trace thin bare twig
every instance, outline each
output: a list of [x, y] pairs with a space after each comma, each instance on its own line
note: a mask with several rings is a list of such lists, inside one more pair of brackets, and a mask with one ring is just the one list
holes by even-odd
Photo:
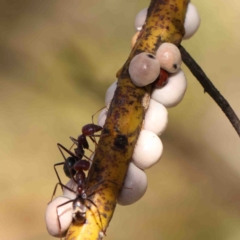
[[180, 50], [182, 55], [182, 59], [183, 61], [192, 73], [200, 83], [204, 89], [204, 91], [208, 93], [218, 105], [222, 110], [225, 114], [240, 137], [240, 121], [238, 117], [228, 102], [221, 94], [216, 88], [201, 68], [186, 50], [183, 46], [180, 46]]

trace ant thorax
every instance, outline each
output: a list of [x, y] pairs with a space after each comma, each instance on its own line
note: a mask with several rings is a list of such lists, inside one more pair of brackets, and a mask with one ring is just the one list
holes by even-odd
[[85, 200], [87, 199], [87, 195], [84, 191], [81, 195], [81, 197], [84, 201]]
[[81, 224], [85, 223], [86, 219], [86, 212], [87, 208], [85, 204], [85, 199], [82, 198], [82, 196], [80, 196], [76, 198], [73, 203], [73, 218], [77, 223]]

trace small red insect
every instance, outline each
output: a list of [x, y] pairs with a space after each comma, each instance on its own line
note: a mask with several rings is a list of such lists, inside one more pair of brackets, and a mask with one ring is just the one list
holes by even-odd
[[154, 85], [154, 87], [159, 87], [157, 88], [162, 87], [167, 83], [168, 80], [169, 74], [169, 73], [163, 69], [160, 69], [160, 73], [159, 77], [155, 80]]

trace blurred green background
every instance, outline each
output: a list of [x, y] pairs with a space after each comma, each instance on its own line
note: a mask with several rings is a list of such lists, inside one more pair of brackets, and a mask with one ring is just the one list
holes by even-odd
[[[45, 231], [44, 213], [57, 180], [53, 168], [53, 164], [63, 160], [56, 146], [57, 141], [70, 148], [69, 136], [77, 136], [84, 124], [91, 122], [91, 115], [104, 106], [104, 97], [106, 89], [115, 79], [115, 73], [124, 63], [130, 51], [130, 41], [134, 32], [134, 20], [137, 13], [149, 4], [149, 1], [137, 0], [132, 1], [98, 0], [86, 1], [40, 0], [1, 0], [0, 11], [0, 156], [1, 161], [0, 176], [0, 238], [12, 240], [47, 240], [54, 239]], [[164, 152], [162, 159], [157, 165], [147, 171], [149, 182], [148, 191], [140, 201], [133, 205], [125, 207], [118, 206], [107, 232], [106, 239], [193, 240], [207, 239], [216, 240], [240, 240], [240, 157], [239, 138], [224, 115], [184, 66], [189, 85], [185, 98], [179, 106], [169, 110], [169, 125], [162, 137]], [[239, 116], [240, 114], [240, 83], [239, 79], [240, 33], [238, 29], [240, 2], [236, 0], [228, 1], [196, 1], [191, 1], [198, 7], [202, 20], [201, 27], [195, 36], [183, 44], [205, 71], [220, 91], [229, 101]]]

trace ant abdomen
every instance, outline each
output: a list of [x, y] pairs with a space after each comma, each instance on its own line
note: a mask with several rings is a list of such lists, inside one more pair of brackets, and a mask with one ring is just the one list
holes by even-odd
[[79, 160], [75, 157], [71, 157], [73, 156], [69, 157], [68, 157], [65, 162], [64, 165], [64, 167], [63, 167], [65, 175], [70, 178], [75, 175], [76, 171], [73, 167], [76, 163]]

